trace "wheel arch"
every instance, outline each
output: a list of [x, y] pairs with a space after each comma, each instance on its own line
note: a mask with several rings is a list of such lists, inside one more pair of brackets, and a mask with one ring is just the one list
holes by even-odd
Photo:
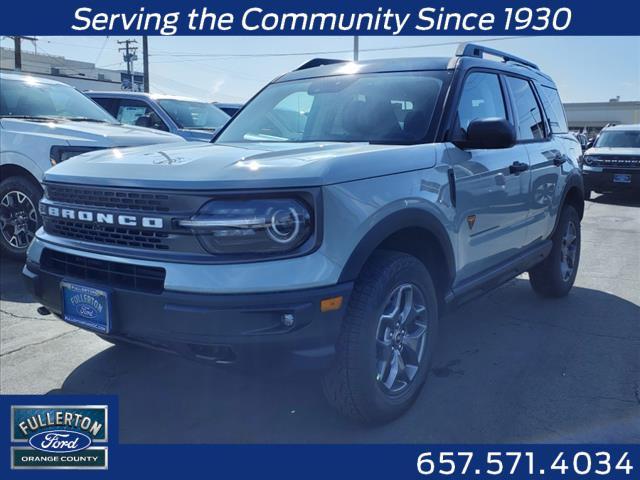
[[411, 254], [420, 260], [429, 270], [437, 290], [439, 300], [443, 301], [449, 291], [455, 276], [455, 259], [452, 245], [446, 230], [441, 221], [434, 215], [424, 210], [411, 208], [399, 211], [391, 214], [380, 221], [362, 238], [354, 250], [343, 268], [340, 278], [340, 282], [354, 281], [359, 275], [362, 269], [373, 253], [382, 249], [393, 250]]
[[569, 176], [565, 185], [561, 202], [559, 205], [554, 228], [554, 232], [557, 226], [561, 212], [565, 205], [570, 205], [574, 207], [578, 213], [581, 221], [584, 215], [585, 206], [584, 197], [584, 187], [582, 175], [577, 173]]
[[22, 177], [33, 183], [36, 186], [42, 191], [42, 186], [38, 180], [30, 171], [25, 168], [15, 164], [4, 164], [0, 166], [0, 181], [4, 180], [10, 177], [15, 176]]

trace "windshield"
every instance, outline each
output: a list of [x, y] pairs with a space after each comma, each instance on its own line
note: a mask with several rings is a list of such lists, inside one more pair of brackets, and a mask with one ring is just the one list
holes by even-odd
[[191, 129], [216, 130], [226, 123], [230, 117], [220, 109], [208, 103], [175, 99], [159, 99], [158, 103], [180, 128]]
[[238, 113], [216, 140], [218, 142], [305, 142], [320, 141], [388, 143], [417, 143], [425, 139], [445, 77], [445, 72], [397, 72], [386, 73], [336, 76], [283, 82], [270, 85]]
[[640, 148], [640, 131], [611, 130], [602, 132], [598, 138], [595, 146], [598, 147], [621, 148]]
[[0, 116], [5, 117], [56, 119], [64, 118], [73, 120], [103, 122], [116, 124], [116, 120], [94, 102], [72, 87], [64, 84], [55, 84], [41, 83], [32, 77], [25, 77], [25, 80], [0, 79]]

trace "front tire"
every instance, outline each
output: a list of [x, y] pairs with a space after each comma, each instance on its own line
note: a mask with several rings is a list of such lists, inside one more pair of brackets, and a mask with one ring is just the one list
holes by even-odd
[[550, 254], [543, 262], [529, 271], [530, 283], [535, 292], [545, 297], [562, 297], [567, 295], [574, 284], [578, 269], [580, 257], [581, 234], [580, 229], [580, 218], [575, 208], [567, 204], [563, 209], [557, 226], [552, 238], [553, 246]]
[[414, 402], [427, 376], [436, 339], [438, 322], [438, 303], [433, 282], [425, 266], [415, 257], [399, 252], [384, 251], [375, 253], [365, 266], [355, 284], [342, 330], [337, 345], [335, 363], [324, 379], [323, 385], [326, 398], [342, 415], [363, 423], [378, 423], [388, 421], [404, 413]]
[[20, 176], [14, 176], [4, 179], [0, 184], [0, 248], [3, 254], [18, 260], [24, 260], [28, 246], [35, 236], [35, 232], [41, 223], [38, 207], [38, 203], [42, 195], [40, 187], [32, 181]]

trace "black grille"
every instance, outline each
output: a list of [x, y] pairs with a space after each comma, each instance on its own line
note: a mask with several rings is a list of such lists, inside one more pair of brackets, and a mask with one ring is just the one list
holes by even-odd
[[169, 236], [168, 233], [127, 228], [82, 222], [57, 218], [46, 218], [44, 221], [45, 230], [49, 233], [60, 236], [84, 241], [101, 243], [105, 244], [138, 248], [143, 248], [153, 250], [168, 250], [169, 246], [166, 242]]
[[169, 212], [169, 196], [164, 194], [145, 192], [140, 192], [116, 189], [110, 189], [91, 187], [72, 186], [47, 184], [47, 198], [54, 201], [70, 204], [100, 207], [112, 207], [131, 210], [153, 212]]
[[589, 165], [596, 166], [618, 168], [636, 168], [640, 167], [640, 156], [601, 156], [591, 157]]
[[41, 258], [41, 267], [43, 271], [74, 279], [86, 280], [116, 288], [154, 293], [159, 293], [163, 291], [166, 271], [162, 268], [150, 267], [100, 260], [69, 254], [48, 249], [44, 249]]

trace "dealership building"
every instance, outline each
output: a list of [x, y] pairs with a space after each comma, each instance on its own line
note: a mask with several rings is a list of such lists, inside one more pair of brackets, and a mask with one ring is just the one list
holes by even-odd
[[605, 126], [609, 124], [640, 124], [640, 101], [622, 101], [618, 98], [605, 102], [564, 103], [569, 126], [572, 131], [578, 131], [586, 133], [590, 136], [596, 134]]

